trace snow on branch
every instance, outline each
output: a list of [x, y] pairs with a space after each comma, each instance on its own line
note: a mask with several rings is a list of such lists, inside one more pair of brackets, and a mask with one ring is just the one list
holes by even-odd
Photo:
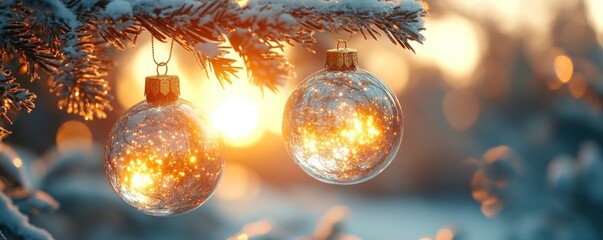
[[255, 0], [249, 4], [256, 5], [267, 5], [274, 4], [282, 6], [288, 13], [296, 19], [298, 24], [303, 28], [311, 31], [330, 32], [336, 33], [340, 30], [351, 32], [359, 32], [367, 39], [367, 34], [376, 40], [381, 36], [379, 30], [384, 34], [395, 44], [399, 44], [403, 47], [414, 51], [409, 41], [423, 42], [424, 38], [420, 33], [424, 29], [422, 17], [426, 14], [422, 2], [413, 0], [401, 0], [397, 3], [392, 1], [374, 0], [342, 0], [338, 1], [320, 0]]
[[51, 48], [46, 42], [36, 35], [35, 30], [32, 29], [32, 25], [26, 22], [29, 12], [15, 4], [11, 6], [11, 1], [0, 3], [0, 58], [16, 59], [27, 66], [28, 72], [32, 79], [37, 78], [36, 66], [38, 66], [47, 71], [50, 72], [58, 66], [57, 62], [55, 61], [56, 57]]
[[105, 112], [111, 110], [109, 88], [104, 78], [112, 65], [103, 52], [109, 50], [109, 46], [124, 50], [129, 43], [133, 43], [140, 32], [146, 30], [159, 40], [165, 42], [171, 38], [196, 57], [201, 67], [212, 71], [221, 83], [231, 83], [234, 76], [242, 68], [226, 54], [232, 50], [241, 56], [255, 85], [275, 91], [292, 76], [291, 68], [282, 51], [283, 44], [289, 44], [310, 49], [315, 41], [314, 32], [357, 32], [375, 39], [383, 35], [396, 44], [412, 50], [411, 41], [422, 42], [423, 18], [425, 12], [422, 3], [414, 0], [253, 0], [242, 6], [233, 0], [181, 0], [167, 1], [145, 0], [5, 0], [0, 3], [0, 51], [2, 55], [26, 65], [32, 79], [37, 77], [38, 67], [53, 77], [50, 81], [50, 90], [59, 97], [59, 107], [88, 119], [105, 117]]

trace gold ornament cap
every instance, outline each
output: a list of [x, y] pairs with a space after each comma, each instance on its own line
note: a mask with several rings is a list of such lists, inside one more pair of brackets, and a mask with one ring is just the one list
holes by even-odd
[[345, 71], [356, 70], [359, 66], [357, 53], [357, 49], [345, 48], [343, 49], [331, 49], [327, 51], [326, 66], [327, 70], [341, 71]]
[[145, 84], [145, 94], [147, 102], [152, 103], [170, 103], [174, 102], [179, 98], [180, 92], [179, 78], [175, 75], [160, 75], [158, 76], [150, 76], [146, 77]]

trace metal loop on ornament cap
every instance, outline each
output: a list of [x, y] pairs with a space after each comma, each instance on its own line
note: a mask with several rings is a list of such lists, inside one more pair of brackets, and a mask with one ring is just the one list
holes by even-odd
[[170, 61], [172, 56], [174, 41], [173, 37], [170, 46], [169, 54], [168, 55], [168, 59], [165, 61], [159, 62], [156, 60], [155, 53], [154, 40], [154, 36], [151, 36], [151, 42], [152, 52], [152, 56], [153, 60], [157, 66], [156, 69], [157, 76], [159, 76], [159, 68], [161, 67], [165, 67], [165, 70], [163, 76], [167, 76], [168, 68], [168, 64]]
[[[337, 42], [336, 49], [331, 49], [327, 51], [327, 56], [325, 65], [328, 70], [339, 71], [351, 71], [355, 70], [359, 67], [357, 54], [357, 50], [353, 49], [348, 49], [347, 44], [352, 38], [354, 34], [353, 32], [348, 32], [349, 36], [346, 38], [341, 38], [334, 32], [332, 32], [333, 36]], [[344, 47], [342, 50], [340, 46], [343, 42]]]
[[[168, 69], [168, 64], [171, 60], [173, 49], [173, 37], [171, 42], [169, 54], [167, 60], [161, 62], [157, 61], [155, 55], [154, 38], [155, 37], [151, 36], [152, 56], [153, 60], [157, 66], [156, 69], [157, 76], [152, 76], [146, 77], [145, 82], [145, 95], [147, 102], [154, 104], [159, 104], [172, 103], [178, 100], [180, 93], [180, 89], [179, 80], [178, 76], [172, 75], [167, 75]], [[160, 67], [165, 67], [164, 75], [160, 75]]]
[[160, 67], [165, 67], [165, 70], [163, 74], [161, 75], [166, 76], [168, 71], [168, 66], [166, 62], [161, 62], [157, 64], [156, 70], [157, 76], [161, 76], [160, 75], [159, 71]]
[[337, 50], [341, 49], [340, 48], [340, 44], [343, 43], [344, 45], [344, 49], [347, 49], [347, 41], [339, 41], [338, 39], [337, 46]]
[[352, 38], [354, 34], [353, 32], [348, 32], [349, 34], [350, 35], [346, 38], [341, 38], [337, 36], [337, 33], [333, 32], [332, 33], [333, 36], [337, 42], [337, 47], [338, 51], [340, 48], [340, 44], [343, 43], [344, 45], [344, 49], [347, 49], [347, 42], [349, 42]]

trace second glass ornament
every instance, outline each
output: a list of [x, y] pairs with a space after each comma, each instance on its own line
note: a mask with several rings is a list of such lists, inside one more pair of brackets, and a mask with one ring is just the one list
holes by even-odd
[[313, 74], [300, 83], [289, 98], [284, 111], [282, 131], [287, 150], [296, 163], [309, 175], [322, 182], [333, 184], [354, 184], [366, 181], [374, 177], [384, 170], [394, 158], [401, 143], [403, 132], [403, 114], [399, 103], [394, 93], [379, 79], [365, 70], [358, 68], [357, 50], [347, 49], [331, 49], [327, 53], [326, 68]]

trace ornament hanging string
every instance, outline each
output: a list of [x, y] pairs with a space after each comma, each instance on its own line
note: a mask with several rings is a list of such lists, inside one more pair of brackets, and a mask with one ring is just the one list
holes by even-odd
[[338, 34], [333, 31], [332, 34], [335, 39], [337, 42], [337, 50], [341, 49], [340, 48], [340, 44], [343, 43], [344, 45], [344, 49], [347, 49], [347, 42], [349, 42], [352, 38], [354, 34], [353, 32], [349, 32], [348, 31], [349, 35], [346, 39], [338, 37]]
[[156, 71], [158, 76], [160, 75], [159, 72], [159, 68], [163, 66], [165, 67], [164, 76], [167, 75], [168, 69], [168, 65], [167, 65], [171, 59], [173, 49], [174, 41], [172, 37], [168, 58], [166, 61], [160, 62], [157, 61], [155, 55], [154, 41], [154, 37], [152, 35], [151, 37], [152, 51], [152, 55], [154, 63], [157, 65]]

